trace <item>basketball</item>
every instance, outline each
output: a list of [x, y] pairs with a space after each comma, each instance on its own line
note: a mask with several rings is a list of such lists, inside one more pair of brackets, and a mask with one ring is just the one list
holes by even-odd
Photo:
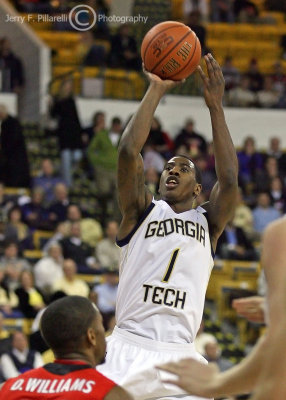
[[191, 28], [182, 23], [173, 21], [167, 21], [156, 25], [148, 31], [143, 40], [141, 47], [141, 56], [146, 70], [158, 76], [163, 79], [181, 80], [187, 77], [193, 73], [199, 64], [201, 57], [201, 46], [198, 38]]

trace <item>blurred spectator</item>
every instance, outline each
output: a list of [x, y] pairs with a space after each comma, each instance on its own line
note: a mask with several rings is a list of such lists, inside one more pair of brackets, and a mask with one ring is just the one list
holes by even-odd
[[222, 70], [225, 82], [225, 90], [227, 91], [229, 90], [237, 87], [240, 81], [240, 73], [238, 69], [233, 65], [233, 60], [231, 56], [226, 56], [224, 60], [224, 62], [222, 66]]
[[110, 35], [109, 28], [109, 26], [107, 22], [105, 17], [109, 15], [111, 1], [109, 0], [86, 0], [85, 4], [89, 5], [91, 7], [96, 11], [97, 19], [95, 27], [93, 29], [93, 33], [96, 38], [108, 40]]
[[264, 81], [263, 76], [259, 70], [258, 63], [256, 59], [251, 59], [250, 61], [248, 70], [246, 74], [250, 80], [250, 85], [249, 87], [251, 91], [256, 92], [257, 92], [263, 89], [263, 83]]
[[93, 248], [83, 241], [81, 236], [81, 232], [80, 223], [74, 222], [71, 226], [70, 236], [60, 241], [62, 247], [63, 253], [64, 258], [73, 260], [77, 265], [78, 271], [87, 266], [94, 269], [98, 269], [99, 267], [93, 255], [94, 253]]
[[255, 106], [257, 101], [255, 94], [250, 90], [250, 80], [248, 76], [244, 75], [245, 76], [241, 76], [239, 86], [233, 88], [228, 91], [226, 99], [226, 103], [228, 106], [237, 107], [248, 107]]
[[249, 239], [251, 240], [255, 237], [254, 236], [253, 217], [251, 209], [245, 203], [243, 198], [243, 194], [241, 189], [240, 187], [237, 194], [237, 198], [235, 212], [233, 222], [233, 224], [235, 227], [243, 229], [243, 230]]
[[13, 310], [14, 307], [15, 309], [18, 305], [18, 299], [14, 291], [8, 288], [10, 287], [5, 283], [4, 277], [4, 273], [1, 269], [0, 271], [0, 310], [3, 312], [7, 315], [8, 315], [12, 314]]
[[286, 13], [286, 3], [280, 0], [265, 0], [265, 6], [267, 10], [282, 12]]
[[22, 127], [17, 119], [9, 115], [6, 106], [0, 103], [0, 111], [1, 133], [0, 139], [1, 161], [1, 166], [3, 169], [3, 176], [4, 184], [9, 187], [30, 187], [30, 177], [29, 166], [24, 137], [22, 131]]
[[82, 213], [78, 205], [72, 204], [68, 206], [67, 213], [67, 223], [70, 224], [76, 222], [80, 223], [81, 235], [82, 240], [92, 247], [95, 247], [100, 240], [101, 240], [103, 236], [103, 232], [100, 223], [93, 218], [82, 218]]
[[22, 62], [13, 52], [11, 48], [11, 42], [7, 37], [3, 37], [5, 38], [0, 39], [0, 69], [2, 72], [2, 91], [7, 92], [14, 92], [19, 94], [23, 88], [25, 83], [24, 76], [24, 71]]
[[258, 256], [254, 249], [253, 245], [247, 237], [245, 233], [242, 228], [234, 227], [233, 220], [229, 221], [224, 230], [219, 238], [217, 243], [216, 254], [220, 259], [238, 260], [253, 261], [258, 259]]
[[257, 22], [258, 14], [259, 16], [257, 7], [254, 3], [254, 2], [247, 0], [234, 0], [234, 9], [233, 7], [235, 17], [238, 22], [245, 23], [253, 23]]
[[55, 242], [51, 244], [48, 250], [48, 254], [41, 259], [35, 264], [34, 268], [34, 272], [36, 287], [42, 290], [44, 294], [50, 295], [54, 284], [59, 279], [63, 278], [63, 271], [62, 267], [63, 263], [62, 247], [57, 243]]
[[49, 209], [49, 220], [54, 226], [60, 222], [62, 222], [66, 220], [67, 214], [67, 210], [70, 203], [68, 189], [66, 185], [62, 183], [58, 183], [54, 188], [55, 201], [52, 203]]
[[43, 207], [44, 197], [44, 190], [40, 187], [36, 187], [32, 190], [31, 201], [25, 204], [21, 207], [22, 212], [23, 220], [31, 229], [35, 230], [39, 229], [46, 230], [51, 228], [51, 224], [48, 220], [48, 210]]
[[101, 119], [96, 128], [96, 135], [92, 138], [88, 147], [88, 152], [87, 152], [89, 161], [94, 171], [96, 182], [96, 186], [98, 190], [98, 195], [107, 206], [109, 201], [111, 203], [110, 207], [116, 215], [116, 218], [119, 218], [120, 214], [117, 201], [116, 190], [115, 191], [116, 185], [117, 151], [117, 146], [114, 145], [107, 129], [105, 129], [104, 123], [105, 123], [104, 119]]
[[117, 147], [122, 133], [122, 120], [118, 117], [113, 117], [111, 122], [111, 126], [109, 130], [109, 137], [113, 145], [113, 146]]
[[[10, 350], [11, 346], [11, 341], [9, 331], [5, 328], [4, 324], [5, 325], [4, 315], [0, 310], [0, 356], [1, 358], [2, 354]], [[4, 377], [2, 377], [1, 370], [0, 368], [0, 381], [4, 381]]]
[[197, 133], [194, 129], [195, 123], [193, 119], [190, 118], [186, 120], [184, 127], [178, 134], [175, 138], [175, 147], [176, 151], [182, 146], [184, 146], [188, 152], [190, 157], [196, 157], [205, 154], [207, 150], [207, 143], [205, 139], [201, 134]]
[[151, 168], [153, 168], [159, 173], [161, 173], [164, 167], [165, 163], [166, 160], [153, 148], [153, 145], [149, 144], [148, 141], [147, 142], [144, 146], [143, 151], [143, 155], [144, 169], [147, 170]]
[[90, 291], [88, 285], [83, 280], [76, 278], [76, 265], [74, 261], [70, 259], [65, 259], [63, 265], [63, 269], [64, 277], [56, 281], [53, 286], [53, 291], [56, 292], [60, 291], [65, 293], [67, 295], [76, 295], [86, 297], [88, 297]]
[[270, 193], [271, 201], [274, 207], [281, 213], [283, 213], [286, 208], [286, 196], [285, 189], [282, 182], [281, 178], [277, 176], [277, 177], [272, 178], [270, 182]]
[[145, 184], [149, 191], [155, 196], [158, 194], [159, 184], [160, 176], [156, 169], [152, 167], [145, 169]]
[[49, 13], [51, 9], [50, 2], [47, 0], [17, 0], [18, 5], [19, 4], [21, 13], [22, 12], [33, 13]]
[[200, 19], [201, 19], [201, 15], [199, 11], [192, 11], [187, 15], [185, 24], [191, 28], [194, 31], [198, 38], [200, 42], [202, 51], [202, 55], [205, 55], [208, 51], [206, 48], [206, 40], [207, 32], [206, 28], [202, 25]]
[[6, 380], [12, 378], [16, 377], [25, 372], [31, 369], [40, 367], [44, 364], [40, 354], [34, 351], [29, 349], [28, 341], [26, 336], [23, 332], [19, 331], [15, 331], [12, 336], [12, 351], [2, 355], [1, 359], [1, 363], [2, 371], [3, 375]]
[[242, 150], [238, 152], [237, 157], [238, 155], [239, 167], [239, 178], [244, 189], [244, 186], [254, 181], [255, 174], [259, 171], [261, 171], [263, 167], [263, 159], [260, 153], [256, 151], [255, 142], [254, 138], [249, 136], [245, 138]]
[[38, 176], [34, 177], [33, 180], [33, 187], [40, 187], [43, 189], [44, 193], [45, 205], [47, 206], [51, 204], [55, 199], [54, 188], [56, 184], [62, 182], [62, 180], [59, 176], [55, 174], [54, 169], [54, 167], [51, 159], [43, 159], [42, 161], [41, 170]]
[[268, 192], [263, 192], [258, 194], [257, 199], [257, 205], [253, 211], [254, 224], [254, 228], [257, 233], [262, 234], [267, 225], [277, 219], [281, 216], [280, 212], [275, 209], [271, 204], [271, 201], [270, 196]]
[[208, 343], [216, 343], [216, 339], [214, 335], [209, 333], [204, 332], [205, 325], [203, 320], [202, 320], [198, 331], [194, 343], [196, 351], [198, 352], [203, 356], [205, 356], [205, 345]]
[[223, 22], [232, 23], [234, 22], [233, 7], [233, 0], [211, 0], [210, 4], [211, 6], [211, 21], [214, 22]]
[[18, 309], [19, 308], [26, 318], [35, 318], [39, 310], [43, 309], [45, 305], [43, 296], [41, 292], [34, 286], [34, 279], [33, 275], [31, 271], [23, 271], [20, 276], [20, 286], [14, 291], [18, 297], [19, 301]]
[[89, 31], [81, 32], [80, 38], [81, 36], [81, 43], [78, 49], [82, 58], [82, 65], [87, 66], [104, 66], [106, 62], [106, 58], [105, 49], [103, 45], [97, 45], [94, 39], [92, 32], [88, 30]]
[[44, 245], [42, 250], [44, 254], [47, 254], [51, 246], [56, 243], [57, 244], [64, 238], [68, 236], [70, 233], [70, 224], [67, 224], [64, 222], [58, 224], [54, 232], [54, 234]]
[[57, 133], [59, 141], [59, 145], [61, 154], [61, 169], [62, 177], [68, 186], [72, 186], [72, 170], [75, 164], [82, 159], [82, 154], [81, 127], [75, 101], [73, 95], [73, 82], [70, 78], [62, 81], [58, 95], [53, 98], [50, 111], [52, 117], [57, 119], [58, 122]]
[[156, 151], [163, 157], [166, 159], [168, 159], [172, 157], [174, 148], [174, 144], [167, 133], [162, 130], [162, 127], [160, 122], [158, 118], [154, 116], [152, 123], [150, 132], [148, 138], [147, 143]]
[[110, 66], [116, 68], [120, 68], [132, 70], [141, 70], [142, 61], [137, 51], [137, 44], [135, 39], [130, 33], [130, 27], [126, 24], [122, 24], [118, 29], [118, 33], [111, 38], [111, 47], [109, 56], [110, 60]]
[[17, 242], [6, 242], [4, 250], [4, 254], [0, 260], [0, 271], [4, 272], [5, 283], [8, 285], [9, 289], [14, 290], [19, 284], [19, 279], [20, 275], [23, 270], [30, 270], [31, 268], [29, 263], [23, 258], [19, 257], [19, 248]]
[[[6, 222], [9, 209], [13, 206], [13, 203], [9, 197], [10, 196], [5, 195], [5, 188], [3, 183], [1, 181], [0, 184], [0, 222], [5, 220]], [[0, 164], [0, 174], [2, 169]], [[1, 156], [1, 149], [0, 151], [0, 158]]]
[[[9, 336], [9, 332], [4, 326], [4, 316], [2, 312], [0, 310], [0, 344], [1, 342], [1, 341], [8, 338]], [[1, 343], [0, 346], [1, 348]]]
[[[61, 16], [65, 15], [67, 17], [71, 9], [70, 5], [68, 4], [68, 0], [59, 0], [56, 2], [52, 4], [56, 5], [52, 8], [51, 13], [55, 16]], [[66, 20], [62, 18], [58, 21], [54, 21], [53, 26], [54, 30], [59, 31], [68, 31], [73, 30], [73, 28], [70, 23], [68, 18], [66, 18], [68, 20]]]
[[282, 94], [286, 87], [286, 76], [283, 71], [283, 68], [281, 62], [278, 61], [274, 64], [273, 69], [274, 70], [272, 74], [271, 73], [272, 82], [273, 80], [274, 89], [280, 94]]
[[82, 140], [85, 148], [86, 147], [87, 147], [95, 135], [99, 132], [106, 129], [105, 124], [105, 113], [102, 111], [98, 111], [93, 115], [92, 122], [92, 126], [88, 128], [85, 129], [83, 134], [82, 136]]
[[117, 292], [118, 288], [118, 269], [115, 270], [111, 268], [106, 268], [104, 271], [104, 283], [97, 285], [93, 288], [93, 293], [96, 297], [96, 303], [102, 315], [105, 328], [107, 328], [107, 322], [111, 314], [114, 314], [115, 310]]
[[202, 183], [203, 190], [207, 197], [208, 197], [213, 187], [217, 180], [216, 175], [214, 171], [209, 169], [208, 168], [207, 158], [205, 156], [201, 156], [195, 159], [196, 165], [199, 169], [201, 173]]
[[207, 21], [209, 16], [209, 8], [208, 1], [206, 0], [184, 0], [183, 5], [183, 14], [185, 19], [189, 16], [191, 12], [199, 12], [202, 17], [204, 21]]
[[14, 206], [9, 210], [8, 215], [8, 220], [6, 225], [5, 226], [4, 235], [6, 240], [9, 241], [13, 241], [19, 243], [23, 242], [28, 236], [29, 234], [29, 230], [27, 225], [22, 222], [21, 223], [22, 217], [22, 212], [20, 207], [16, 206]]
[[286, 155], [281, 148], [281, 143], [280, 138], [276, 137], [271, 137], [269, 143], [269, 147], [267, 150], [267, 156], [270, 156], [275, 157], [278, 162], [279, 169], [279, 173], [286, 174]]
[[264, 78], [263, 89], [258, 91], [257, 93], [257, 97], [258, 105], [263, 108], [270, 108], [275, 106], [278, 102], [279, 98], [279, 94], [275, 88], [271, 77], [269, 76], [265, 76]]
[[110, 268], [114, 270], [119, 270], [120, 253], [120, 249], [116, 243], [116, 239], [118, 232], [119, 227], [117, 221], [112, 220], [107, 223], [105, 231], [105, 238], [98, 243], [96, 247], [96, 257], [103, 268]]
[[221, 372], [225, 371], [233, 366], [233, 364], [227, 359], [221, 356], [221, 351], [217, 342], [209, 342], [205, 344], [205, 356], [206, 360], [210, 363], [215, 363]]
[[257, 192], [264, 191], [269, 191], [270, 189], [270, 184], [273, 178], [279, 177], [279, 171], [277, 159], [274, 157], [268, 157], [265, 162], [264, 168], [261, 170], [257, 171], [256, 175], [255, 176], [255, 188]]

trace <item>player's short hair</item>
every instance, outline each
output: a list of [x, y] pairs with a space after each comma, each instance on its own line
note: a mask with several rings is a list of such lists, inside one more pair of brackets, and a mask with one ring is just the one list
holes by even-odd
[[197, 166], [195, 162], [189, 157], [185, 155], [184, 155], [179, 154], [175, 156], [178, 157], [183, 157], [187, 159], [193, 163], [194, 165], [195, 171], [195, 175], [196, 181], [198, 184], [202, 184], [202, 175], [200, 170]]
[[42, 337], [50, 348], [56, 352], [59, 351], [63, 353], [77, 348], [97, 314], [97, 310], [96, 309], [89, 300], [81, 296], [68, 296], [55, 301], [47, 307], [41, 318], [40, 329]]

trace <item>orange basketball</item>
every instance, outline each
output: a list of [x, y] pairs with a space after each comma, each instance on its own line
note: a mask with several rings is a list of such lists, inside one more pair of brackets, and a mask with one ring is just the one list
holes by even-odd
[[200, 61], [201, 57], [201, 46], [199, 40], [194, 32], [187, 26], [182, 23], [173, 21], [167, 21], [156, 25], [148, 31], [143, 40], [141, 47], [141, 56], [146, 70], [157, 75], [163, 79], [180, 80], [185, 78], [194, 72]]

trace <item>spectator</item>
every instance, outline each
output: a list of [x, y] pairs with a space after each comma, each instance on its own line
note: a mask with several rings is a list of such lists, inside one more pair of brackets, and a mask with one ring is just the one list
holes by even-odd
[[103, 268], [110, 268], [114, 270], [118, 270], [119, 268], [120, 254], [120, 250], [116, 243], [116, 239], [118, 232], [119, 227], [117, 221], [112, 220], [107, 223], [105, 231], [106, 237], [97, 244], [96, 249], [96, 257]]
[[12, 314], [13, 310], [14, 307], [15, 309], [18, 305], [18, 299], [14, 291], [9, 289], [9, 286], [5, 282], [4, 277], [4, 273], [1, 269], [0, 272], [0, 310], [3, 312], [7, 315], [8, 315]]
[[21, 223], [22, 217], [22, 212], [20, 207], [18, 206], [14, 206], [9, 210], [8, 215], [8, 221], [5, 227], [4, 234], [6, 240], [9, 241], [13, 241], [19, 243], [19, 244], [23, 242], [27, 238], [29, 234], [29, 230], [27, 225], [22, 222]]
[[23, 271], [20, 276], [20, 286], [14, 291], [18, 297], [19, 301], [19, 308], [26, 318], [35, 318], [39, 310], [43, 309], [45, 305], [44, 300], [42, 294], [34, 285], [34, 278], [31, 271]]
[[[13, 203], [5, 193], [5, 189], [4, 185], [0, 180], [0, 222], [6, 221], [7, 219], [8, 212], [11, 207], [13, 207]], [[0, 174], [2, 169], [0, 164]], [[0, 159], [1, 157], [1, 149], [0, 151]]]
[[22, 131], [22, 127], [17, 119], [9, 115], [6, 107], [2, 104], [0, 104], [0, 111], [1, 133], [0, 139], [1, 159], [2, 157], [1, 163], [3, 170], [3, 176], [4, 184], [9, 187], [23, 187], [30, 188], [30, 177], [29, 166], [24, 137]]
[[50, 4], [49, 1], [45, 0], [17, 0], [20, 6], [20, 10], [21, 12], [34, 13], [39, 13], [48, 14], [51, 10]]
[[161, 173], [164, 168], [164, 167], [166, 160], [154, 149], [153, 145], [149, 144], [147, 140], [147, 143], [144, 145], [143, 152], [144, 169], [147, 170], [151, 168], [153, 168], [159, 173]]
[[286, 199], [285, 188], [283, 187], [283, 183], [280, 177], [276, 176], [277, 177], [272, 178], [270, 182], [270, 192], [271, 202], [276, 209], [281, 213], [283, 213], [286, 208]]
[[45, 244], [42, 249], [45, 254], [47, 254], [51, 246], [56, 243], [57, 244], [63, 239], [68, 236], [69, 236], [70, 232], [70, 225], [64, 222], [58, 224], [54, 232], [54, 234]]
[[68, 206], [67, 213], [67, 222], [68, 224], [76, 222], [80, 223], [81, 235], [82, 240], [92, 247], [95, 247], [100, 240], [101, 240], [103, 236], [103, 232], [100, 223], [93, 218], [82, 218], [82, 213], [78, 205], [72, 204]]
[[232, 367], [234, 365], [227, 359], [222, 357], [221, 355], [221, 351], [217, 342], [209, 342], [205, 344], [205, 357], [208, 362], [211, 362], [216, 364], [220, 371], [224, 371]]
[[160, 176], [156, 169], [152, 167], [150, 167], [145, 170], [145, 184], [149, 191], [155, 196], [158, 194]]
[[62, 250], [60, 245], [55, 242], [51, 244], [48, 250], [48, 255], [44, 257], [37, 262], [34, 267], [34, 271], [36, 286], [46, 294], [49, 295], [51, 294], [52, 288], [55, 282], [56, 281], [63, 278], [63, 272], [62, 268], [63, 262]]
[[209, 10], [208, 1], [206, 0], [184, 0], [183, 5], [183, 14], [185, 19], [193, 12], [199, 12], [202, 17], [204, 21], [207, 21], [209, 16]]
[[94, 251], [92, 247], [91, 247], [86, 243], [82, 241], [80, 223], [76, 222], [71, 225], [71, 229], [70, 236], [60, 241], [63, 251], [63, 255], [65, 259], [68, 258], [73, 260], [76, 264], [79, 270], [84, 270], [87, 266], [94, 269], [99, 269], [99, 266], [93, 256]]
[[280, 94], [282, 94], [286, 88], [286, 76], [283, 71], [283, 67], [280, 61], [278, 61], [274, 64], [273, 69], [273, 73], [271, 74], [272, 82], [273, 80], [274, 89]]
[[243, 229], [246, 235], [250, 240], [254, 239], [254, 238], [253, 215], [251, 209], [246, 205], [244, 200], [243, 198], [243, 194], [241, 188], [239, 188], [237, 195], [237, 203], [234, 216], [233, 224], [235, 227]]
[[[1, 357], [3, 353], [7, 352], [11, 347], [11, 343], [9, 331], [6, 329], [4, 325], [5, 325], [4, 315], [0, 310], [0, 357]], [[0, 370], [0, 381], [4, 380], [4, 377], [1, 376], [1, 368]]]
[[54, 188], [57, 184], [62, 182], [61, 178], [57, 175], [56, 175], [54, 171], [54, 167], [52, 162], [51, 159], [44, 159], [42, 162], [41, 170], [38, 176], [34, 177], [33, 180], [33, 187], [40, 187], [43, 189], [44, 193], [45, 205], [48, 206], [55, 200]]
[[232, 220], [227, 223], [225, 230], [222, 233], [218, 240], [216, 252], [217, 256], [222, 259], [237, 260], [250, 261], [254, 261], [258, 259], [258, 257], [251, 242], [250, 242], [242, 228], [235, 227]]
[[81, 32], [81, 47], [79, 50], [82, 54], [82, 64], [85, 66], [104, 66], [106, 61], [106, 57], [105, 50], [104, 46], [100, 45], [97, 45], [94, 39], [92, 32], [88, 30], [89, 31]]
[[64, 292], [67, 296], [76, 295], [86, 297], [88, 297], [89, 293], [89, 288], [87, 284], [82, 280], [76, 278], [76, 265], [74, 261], [70, 259], [64, 260], [63, 268], [64, 278], [60, 279], [55, 282], [53, 288], [53, 292], [57, 292], [60, 291]]
[[256, 151], [255, 142], [253, 137], [250, 136], [245, 138], [242, 150], [238, 152], [237, 157], [238, 155], [239, 167], [239, 178], [244, 189], [244, 186], [254, 181], [254, 177], [255, 177], [257, 173], [261, 171], [263, 167], [263, 159], [261, 154]]
[[67, 216], [67, 210], [70, 203], [69, 199], [69, 195], [67, 186], [63, 183], [58, 183], [54, 188], [55, 201], [52, 203], [49, 209], [49, 220], [51, 224], [55, 226], [57, 224], [66, 220]]
[[13, 52], [11, 48], [11, 44], [10, 40], [6, 37], [5, 37], [0, 40], [0, 70], [2, 70], [2, 91], [13, 92], [20, 94], [23, 88], [25, 83], [24, 76], [24, 71], [22, 62]]
[[263, 83], [264, 81], [263, 76], [259, 70], [258, 63], [256, 59], [251, 59], [248, 70], [247, 75], [250, 80], [250, 85], [249, 87], [251, 91], [255, 93], [263, 89]]
[[150, 132], [148, 138], [147, 143], [157, 152], [165, 159], [169, 159], [173, 156], [174, 144], [167, 133], [162, 130], [162, 127], [160, 122], [158, 118], [154, 116], [152, 123]]
[[273, 178], [279, 177], [279, 171], [277, 159], [274, 157], [268, 157], [265, 162], [265, 164], [264, 169], [257, 171], [255, 178], [255, 187], [257, 192], [262, 191], [269, 191], [270, 189], [270, 184]]
[[57, 118], [58, 124], [57, 132], [61, 156], [61, 169], [62, 177], [69, 187], [72, 185], [72, 169], [77, 162], [81, 160], [82, 154], [81, 127], [75, 101], [73, 95], [73, 83], [71, 79], [67, 79], [62, 81], [58, 95], [53, 98], [50, 112], [52, 117]]
[[130, 33], [130, 29], [128, 24], [124, 24], [119, 27], [117, 34], [111, 38], [111, 48], [109, 56], [110, 60], [110, 65], [114, 68], [121, 68], [131, 70], [141, 70], [142, 61], [137, 52], [137, 44], [135, 39]]
[[275, 88], [271, 77], [269, 76], [265, 76], [264, 78], [263, 89], [257, 92], [257, 95], [258, 105], [262, 107], [263, 108], [270, 108], [275, 107], [278, 102], [279, 98], [279, 94]]
[[247, 0], [234, 0], [234, 9], [233, 7], [235, 17], [238, 22], [247, 23], [255, 23], [259, 14], [258, 15], [258, 10], [254, 2]]
[[5, 329], [4, 324], [4, 316], [2, 312], [0, 312], [0, 344], [2, 340], [9, 338], [9, 333], [7, 329]]
[[223, 22], [232, 23], [234, 22], [233, 7], [233, 0], [211, 0], [211, 18], [212, 22]]
[[203, 186], [205, 195], [208, 197], [213, 187], [217, 180], [215, 172], [209, 169], [208, 170], [208, 165], [206, 156], [201, 156], [197, 158], [196, 159], [196, 165], [199, 169], [201, 173], [202, 185]]
[[206, 41], [207, 31], [205, 27], [201, 24], [201, 15], [200, 11], [191, 11], [188, 15], [186, 19], [186, 25], [188, 26], [194, 31], [200, 42], [202, 51], [202, 55], [203, 55], [207, 54], [208, 50], [206, 47]]
[[25, 223], [33, 230], [41, 229], [46, 230], [51, 229], [51, 224], [48, 219], [48, 210], [43, 207], [44, 197], [44, 190], [40, 187], [35, 187], [32, 191], [32, 196], [30, 202], [23, 205], [21, 209], [24, 223]]
[[118, 285], [118, 269], [115, 270], [111, 268], [106, 268], [104, 271], [104, 283], [98, 285], [93, 288], [93, 292], [96, 296], [96, 303], [101, 313], [103, 318], [103, 323], [106, 330], [107, 328], [107, 323], [110, 317], [110, 315], [114, 314], [115, 310], [116, 300]]
[[280, 212], [276, 210], [272, 205], [271, 207], [271, 201], [270, 196], [268, 192], [263, 192], [258, 194], [257, 199], [257, 205], [253, 211], [254, 224], [254, 228], [257, 233], [261, 235], [268, 224], [277, 219], [281, 216]]
[[23, 270], [30, 270], [31, 268], [29, 263], [23, 258], [19, 257], [19, 248], [17, 242], [6, 242], [4, 250], [4, 254], [0, 260], [0, 270], [4, 273], [5, 283], [8, 285], [9, 289], [14, 290], [18, 286], [19, 282], [18, 282], [20, 275]]
[[90, 142], [99, 131], [106, 130], [105, 121], [105, 113], [101, 111], [97, 111], [93, 116], [92, 121], [92, 126], [86, 129], [85, 130], [82, 136], [82, 140], [84, 145], [84, 147], [89, 147], [88, 146]]
[[228, 106], [237, 107], [248, 107], [255, 106], [257, 101], [255, 94], [250, 90], [250, 81], [249, 77], [245, 75], [240, 78], [240, 81], [239, 86], [233, 88], [229, 90], [226, 99], [226, 103]]
[[42, 367], [43, 361], [40, 354], [34, 351], [29, 349], [28, 341], [26, 336], [23, 332], [19, 331], [15, 331], [12, 336], [12, 350], [7, 353], [2, 355], [1, 360], [2, 372], [5, 379], [7, 380], [18, 376], [24, 372], [34, 368]]
[[225, 90], [228, 91], [238, 86], [240, 81], [240, 73], [238, 69], [233, 65], [233, 60], [231, 56], [226, 56], [222, 68], [223, 75], [225, 80]]
[[[73, 30], [73, 27], [72, 27], [68, 17], [71, 10], [71, 8], [69, 4], [68, 5], [68, 0], [58, 0], [53, 7], [51, 11], [54, 17], [60, 16], [59, 20], [55, 19], [53, 23], [53, 26], [54, 30], [59, 31], [69, 31]], [[66, 18], [62, 18], [62, 16], [66, 16]]]
[[112, 119], [111, 126], [109, 132], [109, 137], [114, 147], [118, 147], [118, 145], [122, 132], [122, 121], [119, 117], [115, 117]]
[[202, 320], [196, 337], [194, 343], [196, 350], [199, 353], [203, 356], [205, 356], [205, 345], [208, 343], [216, 343], [216, 339], [215, 336], [209, 333], [204, 332], [205, 325], [203, 320]]
[[176, 152], [182, 145], [186, 149], [190, 157], [196, 157], [205, 154], [207, 150], [207, 143], [205, 139], [201, 134], [197, 133], [194, 129], [195, 124], [192, 118], [186, 120], [184, 128], [179, 132], [175, 139], [175, 146]]
[[279, 169], [279, 173], [286, 174], [286, 155], [281, 148], [281, 143], [280, 138], [276, 137], [271, 137], [269, 142], [269, 146], [267, 150], [267, 156], [274, 157], [275, 157], [278, 162]]
[[110, 207], [113, 211], [118, 219], [119, 219], [120, 214], [117, 201], [115, 186], [116, 188], [116, 171], [117, 147], [112, 142], [109, 133], [104, 126], [104, 119], [96, 126], [97, 133], [92, 139], [88, 147], [88, 152], [87, 152], [89, 161], [94, 171], [96, 181], [96, 185], [98, 190], [98, 194], [106, 204], [106, 209], [109, 202], [111, 203]]

